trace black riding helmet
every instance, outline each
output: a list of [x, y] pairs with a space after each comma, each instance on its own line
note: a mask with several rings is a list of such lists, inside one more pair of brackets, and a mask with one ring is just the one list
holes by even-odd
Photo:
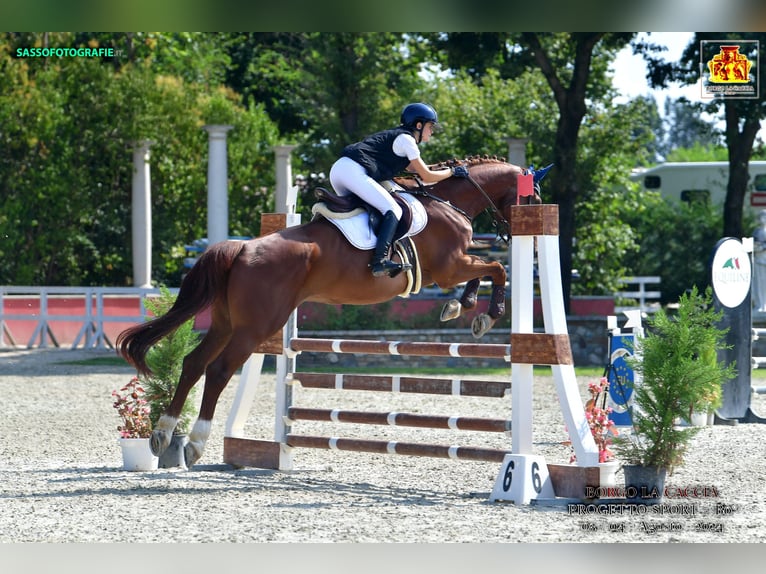
[[421, 132], [422, 139], [422, 129], [417, 129], [417, 123], [420, 122], [424, 125], [429, 122], [433, 123], [435, 127], [438, 125], [438, 119], [436, 111], [430, 105], [423, 103], [411, 103], [404, 107], [401, 114], [400, 121], [402, 126], [416, 132]]

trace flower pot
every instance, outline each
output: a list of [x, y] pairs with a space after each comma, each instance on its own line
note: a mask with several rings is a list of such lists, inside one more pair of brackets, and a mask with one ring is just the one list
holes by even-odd
[[696, 411], [691, 413], [690, 422], [691, 426], [704, 426], [708, 425], [708, 420], [709, 416], [707, 411], [700, 412], [696, 412]]
[[120, 438], [119, 443], [121, 447], [123, 459], [123, 469], [129, 471], [139, 471], [156, 470], [158, 467], [158, 457], [154, 456], [151, 451], [149, 438]]
[[159, 457], [158, 468], [170, 468], [179, 467], [186, 469], [184, 450], [185, 445], [188, 441], [188, 436], [185, 434], [174, 434], [168, 447]]
[[623, 468], [625, 480], [625, 493], [627, 502], [646, 504], [657, 504], [662, 500], [666, 475], [666, 469], [662, 468], [636, 465], [624, 465]]

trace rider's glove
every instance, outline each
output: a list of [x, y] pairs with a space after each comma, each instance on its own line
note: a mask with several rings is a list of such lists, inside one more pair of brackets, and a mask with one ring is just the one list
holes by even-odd
[[470, 176], [468, 170], [465, 166], [459, 165], [451, 168], [452, 176], [457, 177], [466, 178]]

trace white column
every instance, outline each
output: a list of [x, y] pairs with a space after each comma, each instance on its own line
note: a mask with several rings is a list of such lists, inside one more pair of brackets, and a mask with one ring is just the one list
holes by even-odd
[[151, 212], [150, 159], [150, 146], [153, 142], [146, 140], [135, 144], [133, 152], [132, 205], [132, 248], [133, 270], [133, 285], [139, 287], [151, 287], [151, 260], [152, 239]]
[[297, 187], [293, 186], [291, 166], [291, 152], [298, 146], [292, 145], [279, 145], [274, 147], [276, 158], [276, 180], [275, 213], [294, 213], [297, 197]]
[[207, 226], [208, 246], [228, 239], [228, 184], [227, 161], [227, 145], [226, 141], [227, 133], [234, 126], [224, 125], [207, 125], [202, 127], [208, 132], [209, 138], [208, 181], [208, 222]]
[[523, 138], [507, 138], [508, 148], [508, 162], [516, 166], [526, 167], [526, 161], [525, 146], [529, 139]]

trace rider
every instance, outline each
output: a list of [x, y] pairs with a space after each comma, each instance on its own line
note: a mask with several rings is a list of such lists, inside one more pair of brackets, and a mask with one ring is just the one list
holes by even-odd
[[333, 165], [330, 172], [330, 181], [337, 194], [353, 193], [378, 210], [384, 216], [378, 232], [378, 237], [371, 264], [372, 274], [377, 277], [387, 275], [392, 277], [411, 267], [389, 260], [389, 251], [402, 211], [388, 191], [377, 182], [390, 179], [405, 169], [416, 173], [425, 184], [434, 184], [453, 175], [467, 177], [468, 171], [462, 166], [431, 171], [421, 158], [418, 144], [428, 142], [438, 122], [436, 111], [426, 103], [411, 103], [403, 109], [398, 127], [374, 133], [361, 141], [345, 147], [340, 157]]

